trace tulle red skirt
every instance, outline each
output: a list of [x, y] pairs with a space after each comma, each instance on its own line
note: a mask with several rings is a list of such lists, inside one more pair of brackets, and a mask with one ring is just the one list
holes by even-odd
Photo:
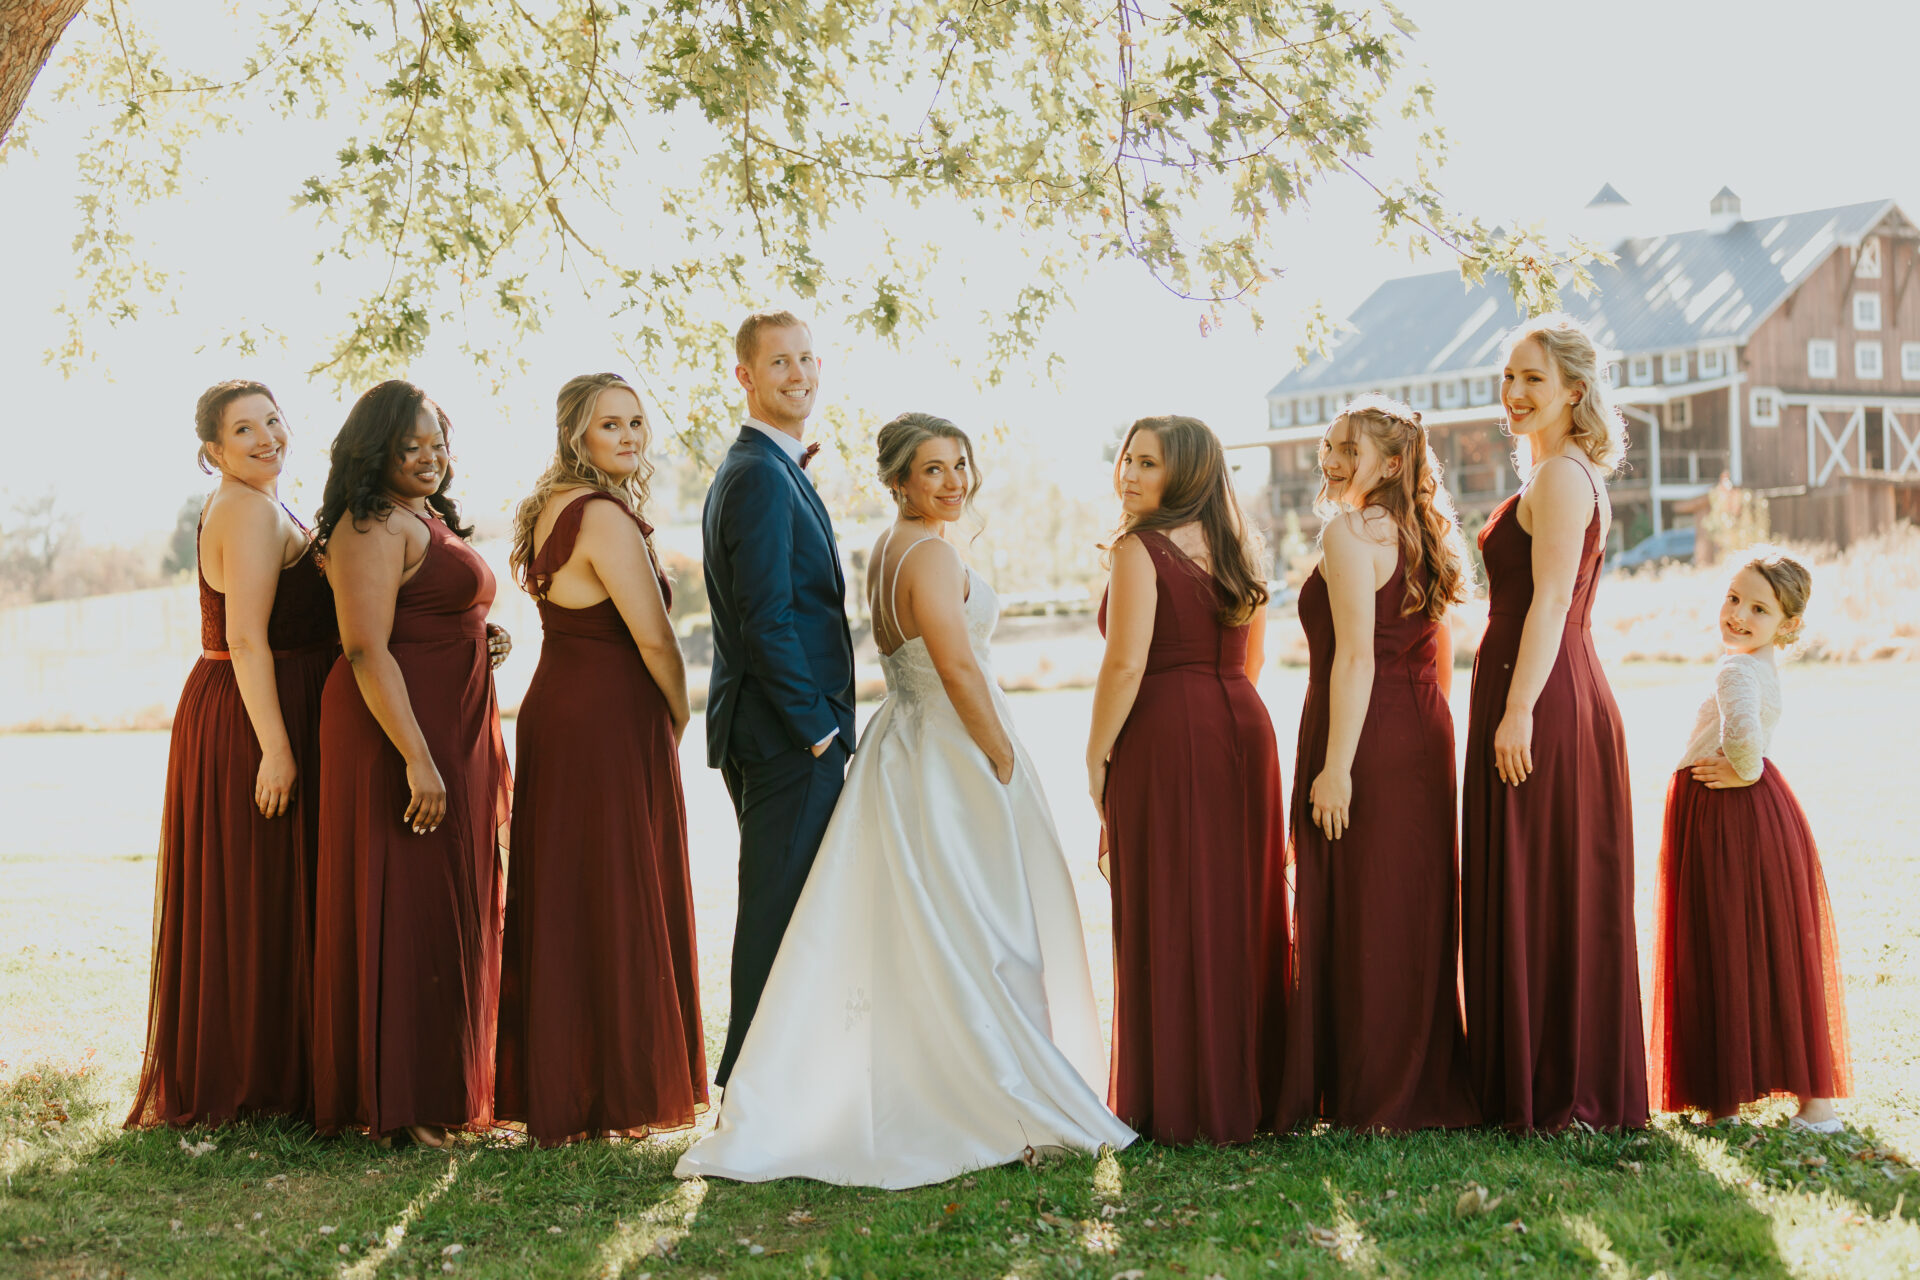
[[310, 1033], [314, 890], [318, 810], [318, 729], [321, 692], [338, 648], [326, 645], [274, 654], [279, 705], [298, 769], [292, 804], [281, 818], [263, 818], [253, 799], [262, 754], [229, 661], [200, 659], [188, 677], [171, 727], [158, 865], [148, 1031], [140, 1081], [127, 1126], [217, 1124], [250, 1114], [306, 1114], [311, 1106]]
[[1770, 760], [1754, 786], [1711, 790], [1682, 769], [1670, 781], [1660, 862], [1653, 1020], [1649, 1056], [1653, 1102], [1662, 1111], [1697, 1107], [1724, 1114], [1747, 1102], [1778, 1094], [1812, 1097], [1847, 1096], [1852, 1084], [1834, 925], [1814, 838], [1800, 804]]

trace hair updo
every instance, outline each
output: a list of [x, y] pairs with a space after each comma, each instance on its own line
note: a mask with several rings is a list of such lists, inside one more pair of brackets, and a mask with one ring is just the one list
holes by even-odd
[[206, 474], [215, 474], [218, 469], [210, 464], [205, 446], [218, 443], [226, 409], [234, 401], [250, 395], [263, 395], [278, 407], [276, 398], [266, 385], [255, 380], [233, 379], [216, 383], [201, 394], [196, 403], [194, 414], [195, 431], [200, 443], [196, 464]]
[[951, 439], [959, 442], [967, 465], [969, 483], [964, 505], [967, 512], [973, 515], [975, 499], [981, 488], [981, 480], [969, 436], [949, 420], [923, 412], [906, 412], [895, 417], [880, 429], [876, 442], [878, 476], [887, 487], [902, 516], [909, 514], [902, 501], [901, 488], [909, 477], [919, 448], [926, 442], [936, 439]]
[[1538, 342], [1563, 384], [1579, 388], [1579, 398], [1572, 406], [1568, 440], [1576, 444], [1602, 471], [1610, 474], [1618, 469], [1629, 446], [1624, 418], [1612, 404], [1602, 376], [1598, 344], [1582, 322], [1566, 314], [1556, 312], [1535, 317], [1512, 330], [1505, 343], [1503, 363], [1510, 364], [1516, 347], [1530, 340]]
[[1787, 633], [1779, 640], [1789, 644], [1797, 639], [1801, 621], [1810, 600], [1812, 587], [1811, 573], [1802, 563], [1779, 549], [1771, 547], [1749, 548], [1745, 559], [1735, 571], [1750, 569], [1764, 579], [1773, 591], [1781, 608], [1782, 616], [1781, 630]]

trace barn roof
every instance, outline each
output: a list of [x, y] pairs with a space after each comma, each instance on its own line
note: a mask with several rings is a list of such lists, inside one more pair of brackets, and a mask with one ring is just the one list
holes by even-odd
[[[1587, 322], [1603, 345], [1625, 357], [1723, 342], [1741, 344], [1836, 246], [1856, 245], [1896, 207], [1884, 200], [1739, 222], [1719, 231], [1704, 229], [1623, 241], [1614, 247], [1616, 263], [1593, 270], [1598, 289], [1591, 297], [1563, 294], [1563, 309]], [[1331, 352], [1284, 376], [1269, 396], [1364, 387], [1490, 368], [1504, 333], [1523, 318], [1503, 278], [1465, 287], [1456, 271], [1402, 277], [1382, 283], [1348, 318], [1349, 328]]]

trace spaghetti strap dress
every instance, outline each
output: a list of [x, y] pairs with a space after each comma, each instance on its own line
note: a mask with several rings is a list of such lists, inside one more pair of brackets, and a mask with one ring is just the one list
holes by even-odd
[[1639, 1128], [1648, 1119], [1648, 1090], [1634, 908], [1633, 836], [1627, 752], [1620, 714], [1594, 648], [1590, 618], [1602, 565], [1598, 487], [1553, 668], [1533, 709], [1532, 774], [1514, 787], [1497, 775], [1492, 740], [1505, 708], [1533, 589], [1532, 538], [1518, 521], [1516, 493], [1497, 507], [1478, 537], [1490, 589], [1489, 621], [1474, 664], [1462, 801], [1462, 940], [1466, 1024], [1472, 1077], [1487, 1121], [1518, 1130], [1557, 1131], [1577, 1122], [1596, 1128]]
[[314, 883], [317, 848], [319, 713], [322, 688], [338, 649], [331, 593], [310, 541], [297, 560], [279, 573], [268, 623], [278, 702], [297, 768], [295, 787], [286, 814], [265, 819], [253, 800], [262, 751], [241, 697], [227, 646], [225, 600], [197, 571], [204, 653], [190, 671], [171, 726], [158, 864], [146, 1052], [128, 1126], [215, 1124], [254, 1114], [307, 1115], [311, 1106], [310, 1035]]
[[1298, 614], [1309, 644], [1310, 676], [1300, 724], [1292, 801], [1291, 846], [1295, 881], [1293, 985], [1288, 1005], [1282, 1127], [1322, 1119], [1350, 1129], [1399, 1131], [1474, 1125], [1481, 1117], [1469, 1081], [1458, 984], [1456, 785], [1453, 720], [1436, 669], [1440, 621], [1402, 613], [1407, 579], [1404, 557], [1374, 598], [1373, 681], [1352, 769], [1351, 822], [1338, 840], [1329, 840], [1313, 820], [1310, 789], [1325, 765], [1329, 739], [1335, 635], [1328, 585], [1316, 566], [1298, 595]]
[[388, 647], [403, 675], [411, 707], [447, 790], [447, 817], [434, 831], [416, 835], [403, 819], [410, 795], [403, 759], [365, 703], [351, 665], [343, 656], [328, 675], [322, 702], [318, 902], [315, 989], [315, 1124], [323, 1133], [363, 1127], [377, 1136], [411, 1124], [482, 1130], [492, 1122], [494, 1051], [510, 781], [484, 629], [496, 582], [481, 556], [437, 518], [424, 518], [429, 546], [415, 574], [399, 588]]
[[[708, 1103], [685, 808], [670, 710], [613, 599], [575, 610], [545, 598], [550, 578], [571, 559], [585, 510], [597, 500], [628, 510], [610, 494], [591, 492], [564, 508], [529, 567], [529, 586], [538, 603], [544, 636], [540, 659], [516, 717], [513, 871], [507, 888], [495, 1120], [524, 1122], [533, 1139], [547, 1145], [614, 1132], [628, 1136], [690, 1127]], [[658, 586], [670, 607], [671, 586], [662, 573]], [[652, 529], [633, 517], [643, 536]]]
[[[1245, 1142], [1276, 1119], [1282, 1062], [1288, 950], [1284, 870], [1286, 831], [1277, 744], [1268, 711], [1245, 673], [1248, 626], [1225, 626], [1218, 620], [1219, 590], [1212, 577], [1158, 530], [1138, 534], [1156, 569], [1157, 597], [1153, 638], [1138, 695], [1111, 752], [1104, 806], [1111, 876], [1116, 985], [1108, 1104], [1129, 1126], [1163, 1144]], [[1103, 599], [1098, 622], [1105, 633], [1107, 604]]]

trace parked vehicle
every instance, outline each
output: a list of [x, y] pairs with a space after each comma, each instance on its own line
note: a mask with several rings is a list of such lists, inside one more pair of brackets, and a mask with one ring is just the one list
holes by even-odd
[[1695, 559], [1696, 530], [1691, 527], [1669, 529], [1647, 537], [1633, 547], [1615, 555], [1606, 565], [1608, 571], [1631, 569], [1645, 565], [1674, 561], [1691, 564]]

